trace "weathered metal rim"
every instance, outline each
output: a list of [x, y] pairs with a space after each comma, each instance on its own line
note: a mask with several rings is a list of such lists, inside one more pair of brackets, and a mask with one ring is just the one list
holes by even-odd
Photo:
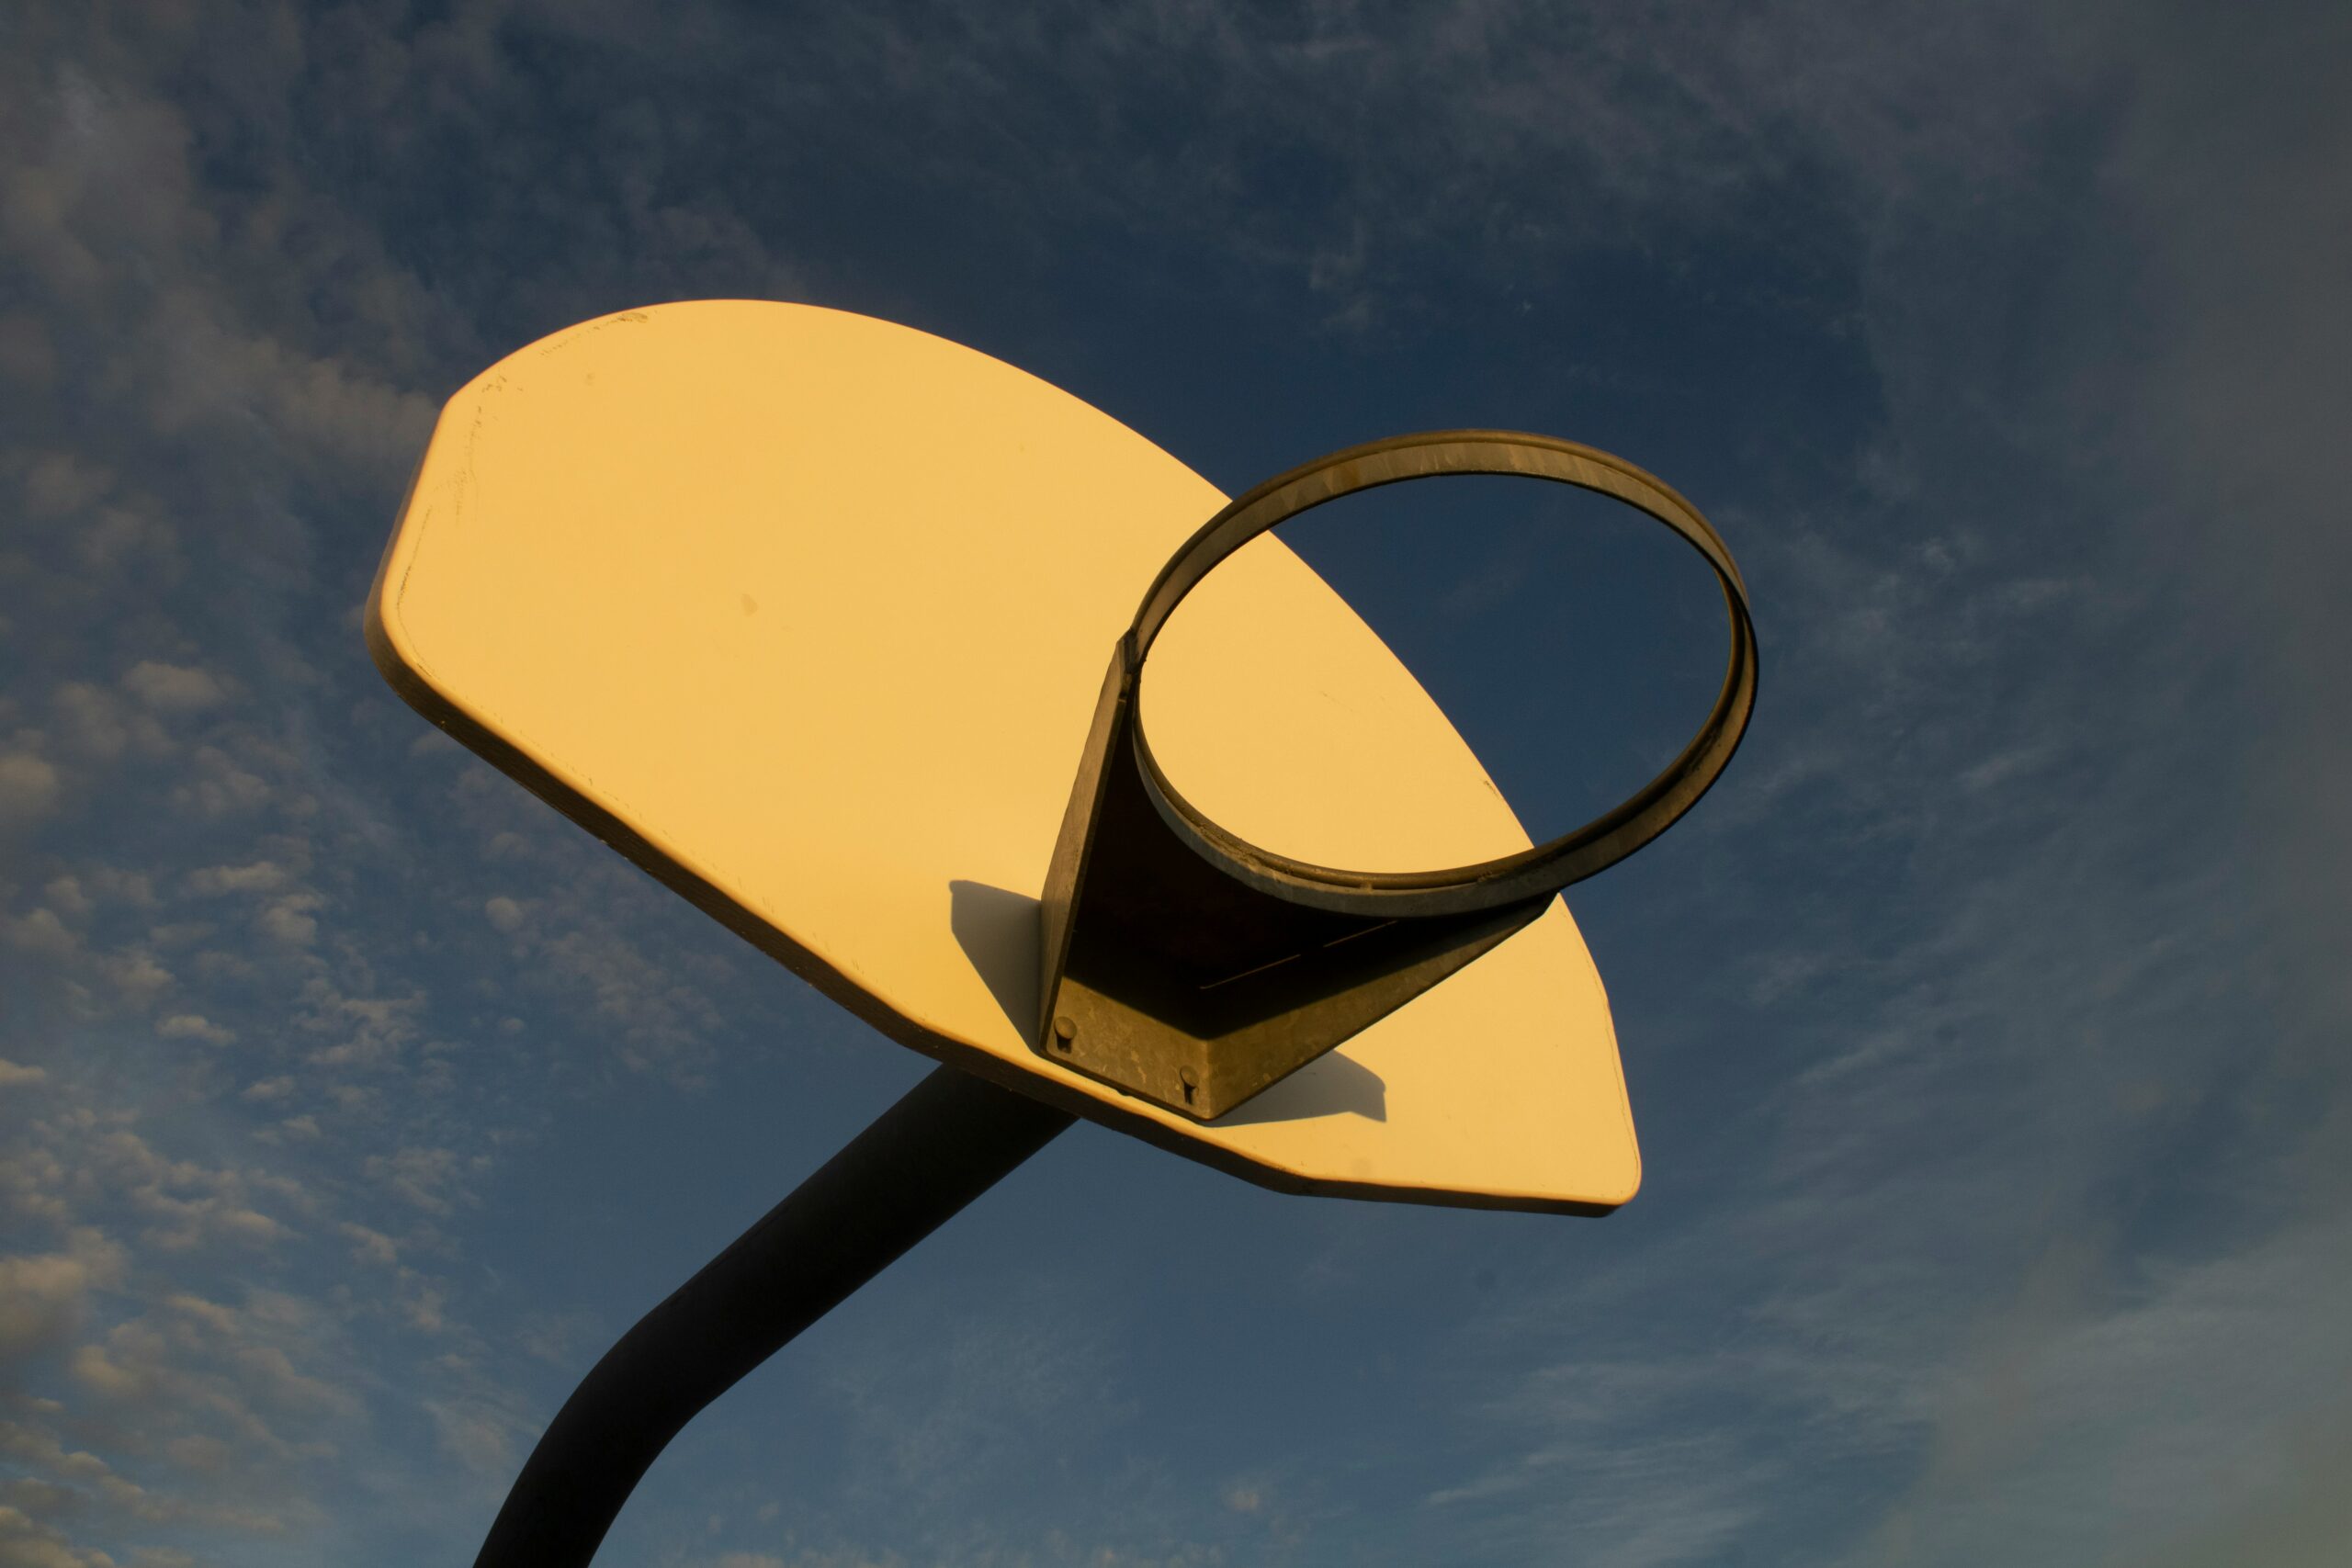
[[1417, 479], [1482, 474], [1527, 477], [1568, 484], [1623, 501], [1672, 530], [1705, 559], [1722, 589], [1730, 626], [1730, 650], [1723, 686], [1704, 724], [1679, 755], [1636, 794], [1588, 824], [1526, 851], [1476, 864], [1420, 872], [1373, 872], [1328, 867], [1277, 854], [1231, 834], [1190, 803], [1167, 778], [1150, 749], [1137, 705], [1133, 746], [1149, 796], [1171, 829], [1203, 856], [1249, 885], [1298, 904], [1382, 918], [1471, 912], [1551, 895], [1625, 858], [1664, 832], [1712, 786], [1736, 752], [1752, 715], [1758, 677], [1756, 639], [1743, 581], [1722, 538], [1693, 505], [1656, 477], [1613, 455], [1567, 440], [1513, 431], [1454, 430], [1399, 435], [1335, 452], [1267, 480], [1236, 499], [1201, 527], [1172, 557], [1148, 592], [1125, 640], [1125, 667], [1137, 683], [1151, 646], [1178, 604], [1212, 570], [1248, 541], [1317, 506], [1357, 491]]

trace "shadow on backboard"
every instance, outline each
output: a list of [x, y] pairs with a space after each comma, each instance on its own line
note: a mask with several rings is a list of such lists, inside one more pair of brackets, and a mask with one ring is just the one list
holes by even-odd
[[[1021, 1038], [1034, 1047], [1040, 976], [1038, 899], [964, 878], [950, 882], [952, 932], [976, 971]], [[1377, 1074], [1335, 1052], [1326, 1055], [1211, 1123], [1222, 1127], [1353, 1113], [1375, 1122], [1385, 1122], [1385, 1084]]]
[[1368, 1068], [1333, 1050], [1217, 1118], [1211, 1125], [1221, 1128], [1339, 1114], [1354, 1114], [1374, 1122], [1385, 1122], [1385, 1081]]
[[1022, 1040], [1035, 1047], [1040, 962], [1039, 899], [988, 885], [960, 878], [950, 882], [952, 933]]

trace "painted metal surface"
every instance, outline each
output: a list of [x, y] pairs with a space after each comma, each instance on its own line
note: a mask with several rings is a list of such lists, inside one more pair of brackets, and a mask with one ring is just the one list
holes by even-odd
[[[1172, 457], [1101, 412], [1001, 362], [909, 328], [811, 307], [721, 300], [662, 306], [589, 321], [514, 354], [453, 396], [436, 428], [369, 603], [368, 641], [380, 670], [420, 711], [748, 940], [899, 1043], [1061, 1108], [1280, 1190], [1569, 1213], [1606, 1212], [1638, 1187], [1639, 1157], [1603, 988], [1560, 902], [1476, 962], [1216, 1123], [1199, 1123], [1064, 1067], [1038, 1050], [1038, 899], [1111, 649], [1159, 570], [1226, 498]], [[1326, 865], [1403, 869], [1481, 863], [1527, 850], [1530, 841], [1460, 737], [1375, 634], [1271, 535], [1250, 541], [1193, 591], [1157, 643], [1143, 704], [1156, 758], [1188, 801], [1237, 837]], [[1336, 760], [1361, 782], [1339, 795], [1299, 786]]]

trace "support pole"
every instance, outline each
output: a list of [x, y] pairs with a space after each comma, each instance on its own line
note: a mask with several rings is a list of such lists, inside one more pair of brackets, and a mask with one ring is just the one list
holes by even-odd
[[522, 1470], [476, 1559], [475, 1568], [585, 1568], [630, 1492], [668, 1441], [700, 1410], [1064, 1130], [1072, 1116], [950, 1067], [939, 1067], [620, 1339], [594, 1368], [557, 1414]]

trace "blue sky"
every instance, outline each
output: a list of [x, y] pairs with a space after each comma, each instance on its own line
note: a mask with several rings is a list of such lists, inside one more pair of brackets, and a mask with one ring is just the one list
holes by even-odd
[[[2325, 5], [1387, 5], [727, 7], [698, 4], [110, 5], [19, 6], [0, 29], [0, 1564], [175, 1565], [467, 1562], [536, 1432], [603, 1347], [924, 1071], [423, 725], [368, 667], [357, 615], [402, 486], [443, 397], [512, 347], [605, 310], [703, 296], [804, 300], [903, 321], [1023, 365], [1136, 426], [1229, 491], [1338, 445], [1416, 427], [1494, 423], [1587, 440], [1664, 474], [1719, 524], [1746, 569], [1764, 643], [1763, 704], [1732, 773], [1682, 828], [1572, 899], [1612, 995], [1648, 1175], [1636, 1201], [1603, 1222], [1284, 1199], [1091, 1128], [1077, 1128], [707, 1414], [648, 1477], [602, 1559], [698, 1568], [963, 1564], [2323, 1564], [2352, 1540], [2352, 1080], [2343, 480], [2352, 404], [2350, 17]], [[1663, 760], [1703, 704], [1721, 632], [1674, 547], [1558, 499], [1420, 487], [1290, 531], [1442, 698], [1533, 829], [1567, 827]]]

